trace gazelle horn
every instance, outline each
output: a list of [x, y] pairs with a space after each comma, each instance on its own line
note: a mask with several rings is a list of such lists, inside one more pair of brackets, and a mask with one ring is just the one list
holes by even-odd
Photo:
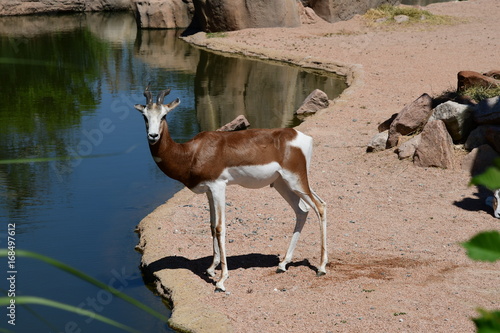
[[169, 94], [171, 90], [170, 89], [166, 89], [161, 91], [160, 92], [157, 97], [157, 103], [158, 105], [163, 104], [163, 100], [165, 96]]

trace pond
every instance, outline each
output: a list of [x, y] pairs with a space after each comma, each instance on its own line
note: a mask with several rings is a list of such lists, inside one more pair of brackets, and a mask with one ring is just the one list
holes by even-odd
[[[181, 185], [165, 176], [157, 168], [149, 153], [144, 122], [131, 105], [146, 102], [142, 92], [149, 81], [155, 91], [171, 86], [172, 91], [165, 101], [179, 97], [183, 103], [169, 115], [172, 135], [176, 141], [186, 141], [200, 131], [216, 129], [240, 114], [246, 115], [253, 127], [284, 127], [296, 124], [293, 114], [299, 103], [315, 88], [323, 89], [333, 100], [347, 85], [338, 77], [303, 71], [298, 68], [233, 57], [225, 57], [194, 48], [177, 38], [180, 31], [137, 31], [133, 15], [116, 13], [0, 18], [0, 156], [0, 217], [3, 223], [0, 232], [0, 247], [6, 247], [10, 225], [14, 231], [15, 247], [47, 255], [72, 266], [124, 292], [162, 313], [167, 313], [166, 305], [145, 286], [140, 270], [140, 254], [133, 249], [139, 240], [133, 230], [141, 219], [181, 189]], [[17, 256], [15, 262], [15, 295], [43, 297], [95, 312], [145, 332], [171, 332], [166, 324], [108, 293], [39, 261]], [[15, 327], [7, 323], [7, 309], [3, 307], [0, 328], [21, 332], [119, 332], [97, 320], [37, 305], [25, 306], [17, 305]], [[4, 280], [1, 287], [5, 294], [12, 285], [7, 285], [7, 259], [1, 259]]]

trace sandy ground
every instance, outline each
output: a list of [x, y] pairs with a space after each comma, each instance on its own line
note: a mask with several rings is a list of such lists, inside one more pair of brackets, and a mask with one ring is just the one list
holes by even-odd
[[299, 126], [300, 130], [314, 137], [315, 143], [310, 179], [312, 188], [328, 203], [328, 275], [321, 277], [314, 276], [320, 253], [319, 230], [316, 216], [310, 215], [296, 250], [294, 260], [285, 274], [275, 274], [276, 265], [285, 252], [294, 226], [293, 212], [273, 189], [250, 190], [231, 186], [227, 189], [228, 259], [230, 274], [226, 293], [214, 293], [214, 281], [202, 273], [210, 264], [212, 252], [207, 198], [203, 195], [195, 195], [185, 189], [144, 219], [139, 226], [143, 263], [158, 281], [158, 289], [172, 300], [174, 308], [171, 323], [175, 328], [203, 332], [473, 332], [475, 327], [469, 318], [476, 315], [475, 308], [500, 309], [500, 264], [481, 263], [470, 261], [458, 243], [483, 230], [500, 229], [500, 225], [483, 201], [488, 194], [467, 185], [471, 175], [458, 166], [451, 170], [414, 167], [410, 161], [400, 161], [392, 150], [379, 153], [365, 153], [365, 146], [376, 132], [378, 124], [424, 93], [435, 95], [456, 86], [456, 73], [461, 70], [486, 71], [499, 68], [500, 34], [500, 2], [496, 0], [471, 0], [430, 5], [427, 9], [436, 14], [445, 14], [468, 20], [459, 24], [434, 27], [420, 25], [385, 28], [367, 27], [359, 17], [335, 24], [320, 23], [293, 29], [254, 29], [228, 33], [225, 37], [207, 39], [197, 34], [191, 40], [212, 49], [278, 60], [335, 71], [347, 75], [351, 86], [332, 106]]

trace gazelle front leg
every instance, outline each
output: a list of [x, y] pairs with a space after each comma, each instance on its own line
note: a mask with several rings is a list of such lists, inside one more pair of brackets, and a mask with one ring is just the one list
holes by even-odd
[[209, 204], [210, 214], [210, 222], [211, 232], [213, 244], [213, 260], [211, 266], [206, 270], [207, 274], [211, 277], [215, 277], [215, 268], [219, 265], [220, 261], [220, 251], [216, 234], [216, 222], [217, 224], [213, 196], [211, 191], [207, 191], [207, 196]]
[[226, 230], [225, 219], [225, 192], [226, 184], [223, 182], [217, 182], [210, 186], [208, 194], [212, 227], [212, 231], [214, 238], [214, 261], [207, 271], [209, 275], [212, 271], [212, 276], [216, 275], [214, 271], [220, 260], [222, 274], [220, 279], [216, 284], [216, 291], [225, 291], [224, 282], [229, 277], [227, 263], [225, 245]]

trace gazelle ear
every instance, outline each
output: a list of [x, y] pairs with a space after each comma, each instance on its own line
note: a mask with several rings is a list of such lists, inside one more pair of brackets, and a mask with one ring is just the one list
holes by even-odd
[[139, 104], [135, 104], [134, 107], [134, 108], [142, 113], [144, 110], [146, 106], [144, 105]]
[[181, 99], [177, 98], [175, 100], [165, 106], [171, 111], [172, 110], [180, 104], [180, 100]]

